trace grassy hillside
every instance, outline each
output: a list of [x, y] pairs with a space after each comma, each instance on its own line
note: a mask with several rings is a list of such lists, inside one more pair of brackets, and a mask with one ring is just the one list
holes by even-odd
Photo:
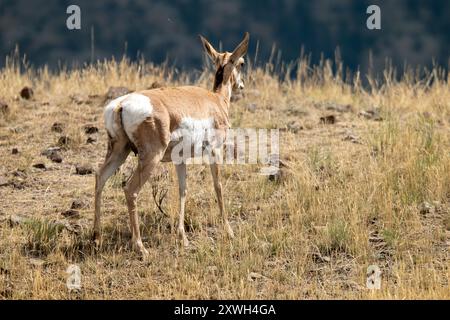
[[[175, 70], [142, 62], [134, 64], [125, 60], [118, 62], [110, 61], [76, 70], [51, 74], [44, 69], [19, 71], [19, 63], [10, 61], [0, 72], [0, 98], [4, 103], [0, 116], [0, 299], [75, 299], [214, 298], [219, 299], [410, 298], [449, 298], [450, 190], [450, 93], [447, 75], [436, 69], [420, 82], [411, 71], [395, 82], [392, 70], [386, 70], [384, 82], [363, 89], [357, 76], [350, 82], [344, 82], [339, 74], [332, 73], [331, 61], [315, 67], [302, 60], [298, 69], [297, 80], [281, 79], [272, 72], [274, 66], [248, 67], [245, 95], [231, 105], [232, 126], [246, 128], [280, 128], [281, 158], [286, 165], [281, 179], [274, 181], [258, 174], [260, 165], [230, 165], [222, 167], [225, 202], [236, 237], [230, 241], [222, 230], [209, 169], [200, 165], [189, 166], [186, 223], [191, 246], [184, 250], [176, 240], [178, 188], [172, 164], [162, 164], [157, 176], [145, 186], [138, 199], [144, 243], [150, 252], [150, 261], [144, 262], [129, 249], [130, 235], [122, 182], [136, 163], [134, 155], [109, 182], [104, 192], [103, 245], [97, 252], [90, 241], [93, 218], [94, 175], [77, 175], [75, 166], [87, 164], [97, 168], [106, 154], [106, 136], [102, 117], [104, 96], [110, 86], [125, 86], [132, 90], [146, 89], [156, 82], [167, 85], [192, 83], [209, 88], [213, 85], [210, 71], [198, 75], [180, 74]], [[82, 271], [82, 292], [68, 293], [66, 268], [76, 263]], [[366, 272], [369, 265], [378, 265], [382, 272], [382, 290], [366, 290]], [[41, 151], [60, 146], [61, 164], [48, 159]], [[19, 93], [24, 86], [31, 86], [35, 92], [31, 99], [20, 98]], [[86, 134], [85, 125], [99, 128], [99, 133]]]

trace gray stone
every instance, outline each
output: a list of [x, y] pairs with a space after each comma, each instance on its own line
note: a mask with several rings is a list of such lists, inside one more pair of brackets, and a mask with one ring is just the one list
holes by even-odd
[[81, 175], [88, 175], [93, 173], [94, 171], [91, 165], [86, 164], [84, 165], [76, 165], [76, 174]]

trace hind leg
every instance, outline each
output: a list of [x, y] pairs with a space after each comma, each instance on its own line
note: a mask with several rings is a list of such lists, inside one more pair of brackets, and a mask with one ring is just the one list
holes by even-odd
[[136, 207], [136, 201], [139, 192], [150, 176], [153, 170], [161, 159], [162, 155], [159, 153], [150, 152], [146, 153], [140, 153], [138, 166], [130, 179], [124, 189], [125, 196], [128, 208], [130, 219], [130, 226], [132, 234], [132, 245], [134, 249], [138, 251], [143, 255], [144, 259], [148, 256], [148, 252], [143, 245], [140, 233], [138, 213]]
[[113, 174], [125, 161], [130, 151], [128, 144], [124, 141], [114, 141], [110, 140], [108, 143], [108, 149], [105, 161], [96, 174], [95, 187], [95, 212], [93, 234], [94, 241], [98, 244], [100, 240], [101, 222], [101, 199], [102, 193], [104, 186], [107, 181]]

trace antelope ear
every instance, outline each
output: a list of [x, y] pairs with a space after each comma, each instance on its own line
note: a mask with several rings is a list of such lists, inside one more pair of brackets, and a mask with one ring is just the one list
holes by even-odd
[[212, 60], [214, 62], [216, 61], [219, 55], [219, 54], [213, 47], [203, 36], [199, 35], [202, 42], [203, 46], [205, 50], [208, 55]]
[[240, 58], [244, 56], [247, 52], [249, 43], [249, 34], [250, 33], [246, 32], [242, 41], [236, 48], [233, 52], [230, 58], [230, 62], [234, 64], [235, 66], [238, 63]]

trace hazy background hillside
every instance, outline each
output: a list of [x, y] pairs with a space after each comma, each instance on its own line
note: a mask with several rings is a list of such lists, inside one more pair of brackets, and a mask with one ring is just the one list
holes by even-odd
[[[290, 61], [297, 58], [303, 45], [306, 53], [312, 53], [313, 61], [319, 61], [322, 51], [326, 57], [332, 58], [336, 47], [340, 47], [342, 57], [348, 67], [354, 69], [360, 66], [364, 71], [368, 64], [369, 50], [373, 51], [375, 68], [381, 69], [387, 56], [392, 58], [396, 66], [402, 66], [405, 60], [410, 64], [430, 65], [433, 59], [447, 67], [450, 49], [450, 2], [446, 0], [423, 1], [405, 0], [372, 1], [360, 0], [345, 0], [341, 1], [323, 0], [308, 1], [280, 0], [247, 1], [241, 0], [211, 1], [201, 0], [176, 0], [172, 1], [148, 0], [75, 1], [41, 0], [0, 0], [0, 42], [1, 66], [5, 61], [4, 57], [19, 44], [21, 54], [25, 54], [33, 65], [48, 64], [54, 68], [60, 63], [70, 66], [91, 60], [91, 26], [95, 30], [95, 59], [121, 56], [125, 53], [133, 59], [141, 52], [147, 60], [160, 62], [166, 59], [179, 67], [199, 67], [201, 60], [201, 49], [197, 35], [204, 34], [217, 46], [221, 40], [225, 48], [232, 48], [247, 29], [252, 35], [251, 55], [254, 56], [257, 40], [260, 44], [259, 56], [262, 61], [269, 56], [274, 42], [281, 51], [283, 61]], [[366, 28], [366, 9], [369, 4], [378, 4], [382, 10], [382, 31], [371, 31]], [[66, 7], [71, 4], [80, 5], [82, 13], [82, 30], [70, 32], [66, 27]]]

